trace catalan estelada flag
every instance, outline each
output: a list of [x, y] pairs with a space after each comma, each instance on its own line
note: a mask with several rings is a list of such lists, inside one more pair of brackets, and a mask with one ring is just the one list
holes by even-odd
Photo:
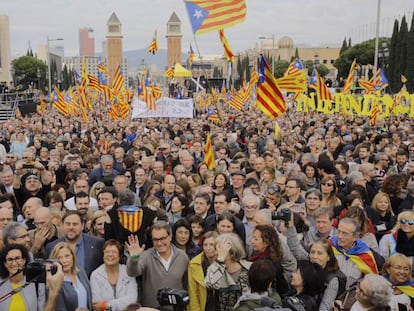
[[232, 51], [229, 44], [227, 39], [224, 34], [224, 30], [220, 28], [219, 33], [220, 40], [223, 46], [225, 56], [228, 62], [233, 62], [234, 53]]
[[366, 244], [360, 239], [357, 240], [354, 246], [350, 249], [346, 251], [341, 248], [338, 244], [338, 240], [337, 237], [333, 237], [328, 240], [330, 243], [333, 251], [335, 255], [341, 254], [353, 262], [360, 271], [364, 274], [378, 274], [378, 268], [374, 257], [372, 252]]
[[402, 292], [408, 296], [412, 298], [414, 298], [414, 280], [409, 280], [403, 283], [399, 284], [393, 284], [388, 276], [386, 276], [385, 279], [391, 284], [393, 288], [397, 288]]
[[209, 107], [207, 107], [207, 120], [211, 121], [215, 123], [220, 123], [221, 121], [218, 115]]
[[349, 71], [348, 76], [345, 82], [345, 84], [342, 90], [343, 95], [344, 94], [348, 94], [349, 93], [351, 88], [353, 84], [355, 71], [356, 64], [356, 60], [355, 58], [351, 65], [351, 67]]
[[213, 147], [212, 147], [210, 134], [208, 133], [207, 135], [206, 142], [204, 150], [205, 154], [204, 161], [207, 165], [208, 167], [208, 169], [213, 170], [215, 167], [215, 163]]
[[245, 19], [247, 8], [244, 0], [185, 0], [186, 6], [192, 28], [194, 34], [199, 34], [230, 27], [236, 24], [243, 22]]
[[154, 54], [158, 51], [158, 45], [157, 30], [155, 30], [155, 33], [153, 38], [148, 49], [148, 52]]
[[302, 62], [299, 60], [301, 59], [296, 59], [292, 62], [291, 62], [284, 74], [284, 76], [292, 75], [296, 75], [301, 73], [301, 72], [304, 68]]
[[317, 96], [319, 100], [328, 100], [332, 101], [333, 99], [332, 95], [329, 90], [322, 78], [317, 71], [317, 70], [314, 69], [312, 76], [314, 76], [314, 81], [316, 81], [316, 85], [315, 85], [312, 80], [312, 85], [309, 85], [309, 87], [313, 88], [316, 90]]
[[53, 105], [62, 115], [67, 116], [69, 113], [67, 105], [65, 101], [62, 93], [56, 88], [55, 87], [53, 94]]
[[276, 79], [276, 82], [279, 88], [286, 91], [293, 92], [302, 92], [307, 90], [307, 85], [306, 70], [300, 70], [300, 71], [292, 75], [287, 75], [280, 78]]
[[136, 232], [141, 228], [143, 217], [143, 211], [141, 208], [134, 206], [122, 206], [118, 208], [118, 215], [121, 226], [127, 230], [131, 232]]
[[283, 95], [279, 89], [270, 67], [266, 61], [264, 56], [262, 54], [259, 69], [259, 79], [257, 87], [256, 105], [271, 119], [274, 119], [285, 113], [287, 109], [285, 101]]

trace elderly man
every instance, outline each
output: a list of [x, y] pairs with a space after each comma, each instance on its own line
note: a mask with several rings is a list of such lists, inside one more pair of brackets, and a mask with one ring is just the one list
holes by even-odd
[[157, 221], [151, 228], [151, 234], [154, 247], [145, 251], [145, 246], [140, 242], [136, 236], [130, 236], [126, 244], [126, 248], [130, 255], [127, 262], [127, 273], [131, 276], [142, 276], [143, 288], [142, 302], [144, 306], [151, 307], [158, 307], [157, 292], [160, 288], [165, 288], [182, 289], [186, 288], [185, 279], [189, 260], [185, 252], [177, 248], [171, 243], [172, 237], [171, 227], [168, 223], [161, 221]]
[[22, 245], [27, 248], [28, 252], [29, 250], [30, 252], [31, 242], [27, 229], [28, 228], [24, 225], [16, 222], [10, 222], [3, 230], [3, 242], [5, 246], [11, 244], [17, 244]]
[[29, 235], [31, 242], [31, 251], [35, 258], [45, 258], [46, 254], [45, 248], [47, 244], [48, 244], [63, 236], [63, 232], [61, 228], [56, 226], [52, 222], [52, 214], [50, 209], [42, 206], [37, 209], [34, 213], [34, 222], [36, 229], [29, 231]]
[[346, 287], [348, 288], [358, 280], [365, 274], [369, 274], [371, 273], [378, 274], [384, 263], [384, 259], [379, 255], [370, 249], [360, 238], [360, 226], [354, 219], [348, 218], [344, 218], [340, 220], [338, 227], [338, 235], [329, 239], [333, 251], [337, 259], [340, 270], [347, 276], [347, 280]]
[[114, 160], [112, 156], [108, 155], [102, 155], [100, 163], [100, 167], [93, 170], [89, 173], [89, 185], [92, 186], [95, 182], [99, 181], [103, 182], [107, 181], [107, 182], [111, 181], [112, 183], [112, 179], [116, 176], [120, 174], [119, 173], [116, 169], [113, 168], [114, 162]]

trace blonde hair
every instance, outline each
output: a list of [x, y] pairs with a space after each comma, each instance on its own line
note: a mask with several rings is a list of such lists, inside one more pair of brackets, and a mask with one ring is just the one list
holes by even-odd
[[414, 220], [414, 211], [411, 211], [407, 210], [399, 213], [397, 217], [397, 221], [395, 225], [392, 230], [394, 232], [398, 231], [400, 228], [400, 220], [404, 218], [409, 218], [409, 220]]
[[411, 273], [412, 269], [412, 265], [410, 259], [406, 256], [405, 255], [400, 253], [396, 253], [389, 257], [386, 261], [383, 267], [382, 271], [382, 275], [387, 276], [391, 275], [388, 271], [388, 270], [391, 266], [399, 264], [405, 265], [409, 267], [410, 273], [408, 273], [408, 280], [412, 280], [412, 276]]
[[96, 236], [96, 232], [94, 230], [94, 226], [98, 218], [106, 216], [104, 217], [106, 217], [105, 221], [107, 221], [109, 217], [106, 211], [104, 210], [96, 210], [95, 212], [94, 210], [90, 216], [91, 223], [90, 224], [90, 231], [92, 235]]
[[50, 259], [58, 259], [59, 253], [61, 250], [66, 249], [71, 253], [73, 260], [73, 265], [72, 265], [70, 273], [75, 274], [75, 275], [79, 272], [79, 268], [77, 266], [77, 259], [75, 254], [72, 248], [65, 242], [58, 242], [53, 248], [50, 255]]
[[373, 199], [372, 202], [371, 206], [377, 210], [378, 210], [377, 206], [379, 202], [382, 198], [386, 198], [386, 199], [388, 203], [388, 207], [387, 212], [391, 212], [389, 213], [393, 216], [395, 215], [392, 209], [390, 198], [388, 194], [384, 192], [378, 192]]
[[237, 234], [233, 233], [223, 233], [218, 236], [216, 240], [216, 243], [220, 243], [229, 242], [231, 246], [229, 253], [233, 262], [237, 262], [241, 259], [244, 259], [246, 256], [246, 252], [245, 252], [243, 244], [240, 238]]

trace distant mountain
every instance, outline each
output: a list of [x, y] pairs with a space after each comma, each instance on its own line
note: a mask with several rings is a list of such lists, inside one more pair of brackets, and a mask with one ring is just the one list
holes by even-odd
[[[139, 50], [124, 51], [124, 57], [127, 59], [129, 71], [133, 71], [137, 70], [139, 66], [143, 63], [147, 66], [154, 64], [161, 70], [164, 70], [165, 66], [167, 66], [167, 49], [159, 49], [155, 55], [148, 53], [147, 49], [137, 49]], [[187, 56], [184, 52], [182, 55], [182, 59], [185, 60]]]

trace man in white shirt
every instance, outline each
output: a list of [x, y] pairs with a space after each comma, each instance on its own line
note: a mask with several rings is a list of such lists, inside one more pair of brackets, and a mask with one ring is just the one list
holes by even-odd
[[[83, 179], [79, 179], [75, 182], [74, 187], [74, 189], [75, 195], [81, 191], [85, 192], [89, 194], [89, 186], [88, 181], [87, 181]], [[75, 204], [74, 197], [71, 198], [65, 201], [65, 206], [67, 210], [77, 210]], [[89, 210], [91, 211], [98, 210], [98, 204], [97, 200], [91, 197], [90, 196], [89, 206]]]

